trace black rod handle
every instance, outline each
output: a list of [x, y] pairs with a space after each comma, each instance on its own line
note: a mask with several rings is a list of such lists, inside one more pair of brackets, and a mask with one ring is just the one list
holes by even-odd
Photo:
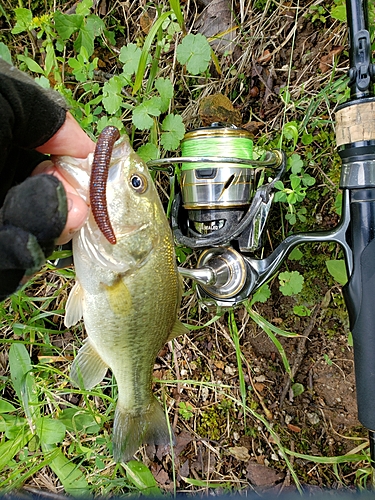
[[351, 243], [353, 259], [353, 271], [348, 282], [343, 288], [343, 292], [349, 314], [350, 324], [353, 337], [358, 412], [359, 419], [364, 426], [371, 430], [375, 430], [375, 188], [363, 188], [361, 189], [352, 189], [350, 193], [350, 205], [351, 217], [348, 237]]

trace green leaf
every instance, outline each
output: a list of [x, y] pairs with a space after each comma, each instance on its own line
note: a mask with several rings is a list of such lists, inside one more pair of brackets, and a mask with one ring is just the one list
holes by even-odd
[[306, 186], [310, 186], [314, 185], [316, 181], [315, 178], [306, 173], [304, 173], [302, 179], [302, 183]]
[[12, 59], [10, 51], [8, 47], [2, 42], [0, 42], [0, 58], [1, 58], [7, 62], [12, 65]]
[[258, 313], [251, 308], [250, 305], [245, 302], [245, 306], [248, 313], [252, 320], [262, 329], [268, 333], [268, 330], [270, 330], [276, 334], [286, 338], [298, 337], [299, 335], [293, 332], [289, 332], [278, 327], [269, 322], [263, 317]]
[[100, 36], [103, 32], [105, 25], [102, 19], [98, 16], [94, 14], [90, 14], [86, 19], [86, 30], [90, 33], [91, 33], [93, 39], [96, 37]]
[[285, 192], [279, 191], [278, 190], [275, 194], [274, 199], [275, 202], [285, 202], [287, 200], [287, 196]]
[[24, 31], [31, 29], [32, 22], [33, 18], [32, 11], [28, 9], [24, 8], [15, 8], [14, 11], [16, 18], [16, 24], [11, 31], [12, 34], [18, 34]]
[[110, 125], [114, 126], [120, 130], [121, 131], [124, 127], [122, 121], [118, 118], [114, 116], [109, 117], [105, 116], [103, 116], [98, 120], [97, 125], [97, 130], [99, 134], [106, 126]]
[[139, 90], [141, 88], [147, 64], [150, 59], [150, 52], [154, 37], [155, 37], [158, 31], [167, 18], [172, 14], [172, 10], [164, 13], [155, 21], [150, 30], [148, 34], [144, 43], [142, 51], [141, 56], [137, 70], [133, 90], [133, 94], [136, 94]]
[[77, 3], [76, 9], [76, 13], [81, 15], [84, 16], [88, 16], [90, 13], [90, 9], [92, 8], [93, 4], [93, 0], [81, 0], [81, 1]]
[[193, 75], [199, 74], [203, 72], [207, 69], [211, 59], [211, 47], [206, 37], [199, 33], [197, 35], [189, 34], [183, 39], [181, 44], [177, 48], [176, 56], [178, 61], [186, 66], [187, 71]]
[[119, 60], [123, 63], [123, 72], [130, 76], [136, 73], [139, 63], [141, 55], [141, 50], [136, 44], [130, 43], [125, 46], [122, 46], [120, 52], [119, 56]]
[[282, 190], [284, 189], [284, 185], [282, 181], [280, 180], [279, 180], [274, 183], [274, 185], [275, 189]]
[[184, 20], [183, 15], [181, 9], [180, 1], [178, 0], [169, 0], [169, 2], [170, 6], [174, 13], [181, 29], [184, 29]]
[[25, 432], [27, 424], [27, 420], [17, 415], [12, 415], [4, 414], [0, 416], [0, 424], [1, 432], [4, 432], [7, 439], [16, 439], [21, 432]]
[[298, 175], [292, 174], [290, 176], [291, 186], [293, 190], [295, 190], [299, 187], [301, 183], [301, 179]]
[[78, 36], [74, 44], [74, 48], [78, 53], [81, 47], [85, 47], [90, 58], [94, 51], [94, 42], [95, 38], [101, 34], [104, 29], [104, 24], [102, 20], [96, 15], [92, 14], [93, 15], [88, 16], [85, 21], [80, 28]]
[[299, 383], [294, 383], [292, 386], [293, 396], [296, 397], [302, 394], [303, 394], [304, 390], [305, 390], [303, 385]]
[[290, 272], [286, 271], [279, 274], [280, 289], [281, 293], [285, 296], [289, 296], [297, 294], [301, 291], [303, 286], [304, 280], [303, 276], [297, 271]]
[[0, 470], [4, 470], [4, 468], [8, 466], [13, 457], [21, 451], [30, 439], [32, 435], [31, 432], [21, 429], [16, 437], [13, 439], [0, 443]]
[[161, 143], [164, 148], [168, 151], [172, 151], [178, 148], [185, 134], [185, 127], [182, 120], [182, 117], [179, 115], [168, 114], [164, 119], [161, 125], [161, 128], [163, 132], [161, 136]]
[[93, 34], [86, 28], [88, 27], [83, 26], [80, 30], [77, 38], [74, 43], [74, 47], [77, 52], [79, 52], [81, 48], [81, 47], [85, 47], [89, 56], [89, 57], [93, 54], [94, 48], [94, 39]]
[[123, 102], [123, 98], [121, 93], [123, 86], [123, 79], [119, 76], [115, 75], [103, 85], [103, 97], [102, 102], [105, 109], [109, 114], [114, 114], [120, 109]]
[[188, 403], [181, 401], [179, 404], [179, 413], [183, 419], [189, 420], [193, 415], [193, 407]]
[[134, 108], [133, 113], [132, 119], [133, 123], [137, 128], [141, 130], [150, 129], [153, 125], [153, 117], [159, 116], [161, 112], [160, 109], [160, 98], [154, 97], [146, 101], [143, 101], [142, 103]]
[[[63, 486], [67, 494], [75, 496], [89, 496], [90, 490], [84, 475], [76, 465], [68, 460], [61, 451], [60, 449], [57, 449], [57, 456], [48, 464], [56, 475], [57, 475]], [[43, 447], [47, 450], [49, 448]]]
[[339, 5], [332, 8], [330, 13], [331, 17], [338, 20], [342, 22], [346, 22], [347, 17], [346, 10], [346, 6], [344, 3], [343, 5]]
[[146, 143], [138, 148], [137, 153], [143, 161], [147, 162], [151, 160], [153, 160], [159, 158], [159, 150], [154, 144], [150, 143]]
[[303, 162], [301, 159], [300, 155], [296, 154], [294, 154], [288, 159], [287, 163], [288, 171], [290, 168], [293, 174], [297, 174], [301, 172], [303, 167]]
[[165, 112], [168, 110], [173, 94], [174, 91], [172, 83], [169, 79], [160, 78], [155, 81], [155, 87], [158, 91], [160, 95], [161, 99], [161, 112]]
[[55, 27], [59, 36], [65, 40], [67, 40], [71, 37], [73, 33], [80, 30], [83, 25], [84, 18], [82, 15], [74, 14], [64, 14], [57, 10], [54, 14]]
[[297, 143], [298, 139], [298, 130], [297, 123], [295, 122], [289, 122], [284, 125], [283, 129], [283, 133], [284, 137], [288, 140], [293, 140], [293, 147], [295, 147]]
[[253, 305], [258, 302], [263, 303], [264, 303], [270, 298], [271, 294], [270, 288], [269, 288], [268, 284], [264, 284], [256, 291], [251, 300], [250, 305]]
[[44, 71], [38, 63], [31, 58], [27, 56], [22, 55], [18, 55], [17, 58], [19, 60], [25, 63], [27, 67], [30, 71], [42, 74], [44, 74]]
[[304, 134], [303, 135], [301, 139], [302, 144], [307, 145], [311, 144], [313, 142], [314, 138], [312, 134], [306, 134], [308, 133]]
[[282, 359], [284, 367], [289, 375], [292, 376], [290, 367], [288, 359], [286, 355], [285, 350], [280, 342], [276, 337], [274, 333], [282, 335], [287, 337], [296, 336], [296, 334], [287, 332], [276, 327], [263, 318], [260, 314], [255, 311], [245, 302], [245, 306], [250, 318], [254, 320], [258, 325], [258, 326], [264, 330], [277, 349]]
[[71, 432], [83, 432], [86, 434], [96, 434], [100, 431], [100, 426], [94, 417], [91, 413], [80, 408], [67, 408], [62, 411], [59, 416], [59, 420], [63, 423], [67, 430]]
[[0, 399], [0, 414], [12, 412], [16, 410], [14, 406], [10, 403], [2, 399]]
[[297, 305], [293, 307], [293, 310], [294, 314], [295, 314], [302, 317], [310, 316], [312, 311], [305, 306], [303, 305]]
[[342, 285], [344, 285], [348, 282], [346, 267], [345, 262], [342, 258], [337, 260], [327, 260], [326, 263], [327, 268], [329, 272], [334, 278], [336, 281]]
[[335, 200], [334, 206], [336, 213], [340, 216], [341, 216], [342, 210], [342, 192], [341, 192], [336, 195]]
[[38, 397], [37, 390], [32, 372], [32, 367], [29, 355], [24, 345], [20, 343], [13, 343], [10, 348], [9, 353], [9, 361], [12, 383], [17, 395], [23, 406], [27, 418], [32, 421], [39, 415], [38, 406]]
[[65, 434], [66, 429], [64, 424], [59, 420], [54, 419], [47, 417], [41, 417], [36, 420], [36, 431], [42, 444], [55, 444], [64, 440]]
[[122, 464], [125, 469], [128, 478], [138, 490], [142, 491], [146, 490], [149, 494], [150, 490], [156, 493], [161, 493], [157, 486], [157, 482], [149, 469], [141, 462], [133, 460], [126, 463]]
[[303, 256], [303, 254], [299, 248], [294, 248], [290, 254], [289, 254], [288, 258], [291, 260], [300, 261]]

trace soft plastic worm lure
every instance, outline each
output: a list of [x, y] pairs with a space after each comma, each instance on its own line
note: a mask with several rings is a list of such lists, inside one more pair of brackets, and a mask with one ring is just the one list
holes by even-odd
[[90, 203], [93, 216], [100, 230], [107, 240], [112, 244], [116, 244], [116, 238], [108, 215], [106, 193], [106, 187], [108, 176], [108, 172], [114, 143], [120, 138], [119, 130], [113, 126], [108, 126], [103, 129], [98, 138], [95, 150], [90, 181]]

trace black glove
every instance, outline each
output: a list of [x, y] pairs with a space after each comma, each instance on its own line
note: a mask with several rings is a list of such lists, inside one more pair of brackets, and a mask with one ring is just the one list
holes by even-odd
[[42, 174], [27, 179], [17, 186], [9, 190], [1, 210], [0, 221], [0, 302], [17, 290], [23, 277], [32, 275], [42, 266], [46, 258], [52, 253], [56, 240], [62, 232], [65, 226], [67, 218], [67, 201], [65, 191], [60, 181], [52, 175]]

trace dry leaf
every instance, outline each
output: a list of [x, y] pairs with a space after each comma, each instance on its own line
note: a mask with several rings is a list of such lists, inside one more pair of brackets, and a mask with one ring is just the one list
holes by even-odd
[[271, 60], [272, 56], [269, 50], [267, 49], [263, 52], [262, 56], [259, 57], [257, 61], [260, 64], [266, 64]]
[[247, 474], [246, 476], [249, 480], [254, 486], [272, 486], [284, 479], [285, 473], [278, 471], [255, 462], [249, 462], [247, 465]]
[[214, 361], [214, 365], [218, 368], [222, 370], [224, 369], [225, 365], [223, 361], [219, 360], [218, 361]]
[[177, 435], [176, 436], [176, 443], [174, 447], [174, 454], [177, 458], [180, 454], [185, 448], [193, 439], [191, 433], [188, 432], [184, 430]]
[[146, 34], [148, 34], [155, 19], [156, 15], [156, 10], [153, 8], [151, 8], [146, 11], [140, 16], [140, 24], [142, 31]]
[[301, 432], [301, 428], [295, 425], [288, 423], [290, 424], [287, 424], [288, 429], [292, 431], [293, 432]]
[[255, 383], [254, 384], [254, 388], [257, 392], [262, 393], [262, 392], [264, 389], [265, 385], [262, 383], [257, 382]]
[[344, 46], [334, 46], [328, 55], [322, 56], [322, 57], [320, 61], [319, 68], [322, 72], [323, 73], [327, 72], [332, 69], [334, 62], [334, 57], [338, 55], [344, 50]]
[[229, 53], [233, 52], [235, 45], [233, 41], [236, 35], [237, 27], [236, 23], [234, 21], [232, 12], [230, 8], [230, 3], [226, 0], [211, 0], [207, 6], [200, 15], [194, 24], [194, 28], [200, 33], [204, 35], [208, 38], [212, 37], [211, 46], [220, 54]]

